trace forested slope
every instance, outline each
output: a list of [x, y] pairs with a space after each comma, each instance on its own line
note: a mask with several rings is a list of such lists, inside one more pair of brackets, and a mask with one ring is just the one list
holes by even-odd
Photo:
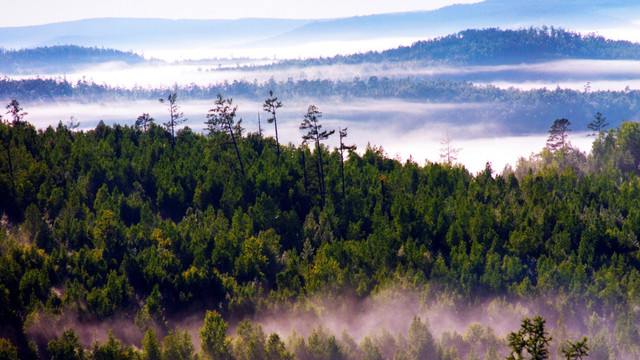
[[132, 52], [125, 52], [113, 49], [108, 49], [92, 47], [83, 47], [75, 45], [61, 45], [57, 46], [40, 47], [16, 50], [12, 50], [0, 49], [0, 72], [7, 74], [21, 73], [30, 74], [36, 73], [39, 74], [43, 73], [62, 72], [76, 70], [77, 67], [117, 61], [131, 65], [145, 62], [144, 58]]
[[[196, 351], [189, 334], [174, 326], [172, 320], [194, 309], [211, 310], [200, 334], [204, 357], [220, 351], [236, 358], [363, 358], [424, 357], [426, 353], [442, 359], [466, 358], [473, 351], [478, 357], [496, 358], [507, 346], [488, 324], [477, 324], [471, 335], [447, 332], [436, 339], [426, 322], [414, 317], [405, 336], [388, 333], [355, 341], [347, 333], [338, 338], [320, 327], [306, 338], [294, 334], [286, 343], [276, 335], [267, 338], [259, 324], [241, 323], [233, 340], [226, 338], [226, 319], [241, 319], [273, 308], [294, 310], [315, 296], [339, 301], [348, 298], [364, 299], [394, 285], [420, 294], [424, 306], [443, 300], [459, 312], [486, 300], [537, 302], [554, 315], [559, 330], [564, 326], [592, 338], [592, 360], [639, 353], [638, 312], [640, 279], [637, 236], [640, 232], [639, 123], [627, 123], [599, 136], [588, 158], [569, 148], [543, 152], [531, 167], [497, 175], [490, 167], [476, 175], [452, 164], [401, 162], [388, 158], [380, 148], [372, 147], [345, 155], [342, 175], [340, 149], [315, 148], [312, 143], [277, 147], [274, 139], [246, 133], [235, 123], [232, 134], [214, 130], [208, 137], [183, 128], [175, 136], [155, 123], [136, 127], [100, 124], [90, 132], [73, 131], [63, 125], [35, 130], [16, 103], [13, 121], [0, 123], [0, 211], [3, 215], [0, 234], [0, 335], [19, 347], [22, 359], [36, 355], [28, 340], [36, 340], [40, 356], [61, 358], [67, 344], [78, 354], [100, 359], [107, 352], [129, 359], [140, 355], [135, 348], [123, 348], [114, 337], [78, 353], [80, 339], [72, 331], [48, 335], [39, 332], [39, 324], [56, 321], [69, 315], [78, 317], [74, 327], [82, 329], [83, 321], [135, 321], [141, 338], [150, 324], [165, 337], [163, 344], [149, 331], [140, 346], [144, 357], [161, 348], [164, 358], [174, 358], [172, 351], [183, 351], [189, 359]], [[571, 330], [553, 332], [557, 344], [570, 338]], [[11, 352], [12, 344], [0, 340], [0, 350]], [[258, 353], [246, 354], [250, 340]]]
[[640, 44], [627, 41], [612, 40], [593, 34], [582, 34], [564, 29], [544, 26], [540, 28], [532, 28], [513, 30], [495, 28], [479, 29], [469, 29], [453, 34], [428, 40], [418, 41], [410, 45], [382, 51], [370, 51], [362, 54], [342, 55], [325, 58], [281, 61], [273, 66], [301, 66], [390, 62], [417, 61], [428, 63], [444, 63], [462, 65], [488, 65], [529, 63], [565, 59], [589, 59], [618, 60], [622, 59], [635, 60], [640, 59]]

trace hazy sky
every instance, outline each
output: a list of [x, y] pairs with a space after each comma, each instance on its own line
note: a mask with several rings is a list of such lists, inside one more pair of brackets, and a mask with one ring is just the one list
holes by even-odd
[[456, 3], [470, 3], [479, 2], [483, 0], [404, 0], [400, 1], [378, 0], [325, 0], [321, 1], [297, 0], [238, 0], [232, 1], [208, 0], [98, 0], [94, 1], [80, 0], [0, 0], [0, 8], [7, 10], [0, 18], [0, 27], [33, 25], [98, 17], [145, 17], [183, 19], [231, 19], [253, 17], [270, 17], [306, 19], [313, 18], [331, 18], [417, 10], [430, 10]]

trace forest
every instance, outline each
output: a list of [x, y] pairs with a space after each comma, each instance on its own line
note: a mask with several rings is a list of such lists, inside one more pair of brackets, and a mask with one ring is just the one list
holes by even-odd
[[503, 135], [516, 134], [545, 133], [549, 127], [549, 119], [564, 117], [571, 118], [577, 131], [584, 131], [597, 111], [607, 114], [613, 126], [618, 126], [625, 121], [635, 121], [640, 107], [640, 91], [627, 89], [623, 91], [579, 91], [559, 88], [551, 89], [536, 89], [526, 91], [514, 88], [504, 89], [488, 85], [475, 85], [471, 82], [440, 79], [435, 80], [407, 78], [393, 78], [373, 76], [367, 79], [355, 78], [349, 81], [315, 80], [305, 80], [277, 82], [272, 79], [263, 83], [240, 80], [203, 86], [193, 85], [176, 86], [170, 89], [130, 88], [120, 88], [85, 80], [72, 83], [64, 79], [42, 78], [14, 80], [8, 78], [0, 79], [0, 100], [23, 99], [24, 103], [67, 102], [92, 103], [109, 102], [127, 101], [138, 100], [155, 100], [170, 92], [179, 92], [182, 100], [199, 100], [215, 98], [217, 93], [261, 101], [271, 89], [282, 99], [315, 99], [338, 98], [345, 101], [364, 98], [379, 99], [401, 99], [423, 103], [483, 104], [487, 105], [470, 114], [466, 112], [452, 112], [443, 120], [459, 126], [474, 123], [489, 123], [498, 125], [496, 131]]
[[109, 49], [93, 47], [85, 47], [74, 45], [60, 45], [14, 50], [8, 50], [0, 48], [0, 72], [7, 74], [28, 74], [39, 73], [64, 72], [74, 70], [77, 66], [115, 61], [120, 61], [129, 64], [138, 64], [146, 61], [143, 57], [131, 52], [125, 52], [113, 49]]
[[410, 45], [382, 51], [371, 51], [364, 53], [312, 59], [281, 61], [267, 67], [278, 67], [350, 64], [413, 61], [425, 63], [444, 63], [460, 65], [486, 65], [527, 63], [566, 59], [640, 60], [640, 44], [627, 41], [611, 40], [595, 34], [582, 34], [564, 29], [544, 26], [546, 27], [533, 27], [514, 30], [494, 28], [482, 29], [469, 29], [453, 34], [428, 40], [418, 41]]
[[[530, 330], [542, 334], [548, 357], [578, 359], [581, 339], [589, 346], [589, 359], [627, 359], [640, 357], [639, 311], [640, 291], [639, 253], [640, 215], [640, 123], [627, 121], [608, 130], [606, 117], [599, 113], [590, 124], [597, 138], [589, 155], [573, 149], [563, 136], [572, 123], [567, 119], [548, 120], [551, 133], [547, 148], [498, 174], [488, 162], [485, 170], [474, 175], [453, 161], [421, 163], [393, 160], [377, 145], [357, 150], [348, 143], [347, 128], [322, 129], [322, 111], [312, 104], [300, 118], [300, 144], [280, 144], [277, 137], [277, 115], [284, 104], [271, 92], [264, 95], [264, 113], [276, 130], [276, 138], [244, 131], [232, 99], [218, 94], [212, 102], [202, 135], [180, 125], [184, 119], [176, 92], [162, 98], [168, 117], [156, 120], [142, 113], [132, 126], [98, 124], [93, 130], [77, 131], [71, 123], [39, 129], [28, 123], [28, 110], [12, 99], [0, 124], [0, 319], [0, 355], [5, 358], [48, 359], [495, 359], [522, 355], [524, 343], [516, 341]], [[349, 315], [341, 312], [335, 304], [353, 304], [354, 310], [383, 309], [403, 323], [392, 329], [390, 321], [363, 333], [346, 328], [335, 333], [324, 321], [334, 315], [348, 323]], [[303, 319], [291, 333], [270, 332], [260, 318], [270, 312], [276, 320], [296, 315]], [[446, 314], [462, 317], [494, 312], [458, 329], [442, 329]], [[108, 335], [100, 336], [89, 325], [111, 324]], [[340, 138], [340, 147], [330, 149], [322, 142], [332, 136]], [[510, 315], [516, 319], [505, 328], [497, 323]]]

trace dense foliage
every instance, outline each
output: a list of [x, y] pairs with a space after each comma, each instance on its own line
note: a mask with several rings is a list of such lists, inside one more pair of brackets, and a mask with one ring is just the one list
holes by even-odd
[[442, 37], [416, 42], [410, 46], [404, 46], [382, 51], [370, 51], [362, 54], [340, 55], [334, 57], [303, 60], [292, 60], [282, 61], [271, 66], [277, 67], [372, 63], [388, 62], [417, 61], [428, 63], [441, 63], [475, 65], [515, 64], [567, 59], [640, 60], [640, 44], [627, 41], [612, 40], [593, 34], [584, 35], [574, 32], [552, 27], [532, 28], [516, 30], [502, 30], [497, 28], [479, 29], [470, 29]]
[[[7, 121], [0, 123], [0, 211], [3, 215], [0, 230], [0, 335], [12, 341], [0, 342], [1, 350], [13, 354], [12, 346], [18, 346], [22, 358], [45, 353], [55, 357], [134, 358], [140, 354], [111, 335], [104, 343], [96, 342], [85, 355], [74, 332], [66, 332], [56, 339], [29, 336], [40, 320], [75, 314], [81, 319], [108, 320], [120, 314], [130, 314], [142, 330], [152, 325], [167, 335], [161, 343], [151, 331], [144, 337], [142, 354], [148, 358], [191, 358], [197, 352], [187, 331], [172, 327], [171, 318], [191, 309], [216, 309], [227, 318], [237, 319], [272, 307], [291, 308], [317, 295], [336, 300], [349, 296], [363, 299], [393, 284], [423, 294], [423, 303], [435, 302], [443, 296], [457, 309], [465, 309], [484, 299], [504, 297], [510, 301], [545, 299], [541, 306], [559, 314], [554, 342], [569, 339], [568, 327], [582, 328], [594, 343], [590, 358], [602, 359], [623, 354], [640, 355], [637, 305], [640, 300], [639, 244], [640, 224], [640, 123], [628, 123], [600, 135], [588, 157], [567, 147], [522, 162], [515, 171], [496, 175], [489, 166], [475, 177], [462, 167], [435, 163], [421, 165], [389, 159], [380, 147], [349, 154], [341, 172], [341, 152], [321, 144], [280, 146], [278, 158], [274, 139], [245, 133], [237, 122], [231, 133], [222, 131], [203, 136], [184, 127], [173, 138], [168, 130], [151, 123], [147, 128], [100, 124], [92, 131], [76, 132], [62, 125], [37, 130], [27, 122], [19, 103], [10, 103]], [[448, 332], [435, 339], [427, 323], [415, 317], [406, 335], [385, 333], [366, 337], [358, 344], [347, 333], [338, 338], [319, 327], [306, 338], [293, 334], [285, 343], [275, 333], [268, 338], [257, 323], [241, 322], [233, 339], [226, 337], [226, 325], [217, 312], [208, 312], [201, 333], [203, 358], [217, 354], [240, 359], [273, 358], [327, 359], [354, 358], [466, 359], [505, 353], [507, 344], [488, 326], [477, 324], [468, 336]]]

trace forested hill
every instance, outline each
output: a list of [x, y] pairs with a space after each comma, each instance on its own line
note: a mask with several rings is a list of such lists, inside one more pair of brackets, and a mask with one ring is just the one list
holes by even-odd
[[38, 69], [39, 71], [52, 72], [68, 71], [78, 66], [116, 61], [123, 62], [129, 64], [137, 64], [146, 60], [142, 57], [132, 52], [125, 52], [118, 50], [93, 47], [84, 47], [73, 45], [62, 45], [58, 46], [50, 46], [16, 50], [12, 50], [0, 49], [0, 72], [11, 73], [18, 73], [23, 72], [30, 74], [33, 69]]
[[[143, 116], [135, 127], [101, 124], [91, 131], [75, 131], [62, 125], [38, 131], [27, 123], [28, 116], [16, 101], [9, 104], [9, 121], [0, 123], [0, 352], [20, 348], [21, 358], [71, 359], [64, 351], [85, 354], [81, 344], [91, 344], [94, 332], [82, 331], [85, 321], [112, 323], [115, 336], [141, 349], [146, 358], [161, 349], [151, 324], [162, 337], [162, 360], [176, 358], [177, 347], [188, 354], [180, 358], [193, 359], [194, 347], [186, 329], [184, 333], [173, 320], [188, 309], [215, 309], [227, 319], [244, 317], [279, 305], [289, 309], [318, 296], [339, 301], [354, 297], [362, 300], [391, 284], [422, 293], [421, 307], [441, 300], [450, 310], [470, 313], [483, 300], [504, 298], [540, 304], [559, 324], [553, 334], [554, 347], [572, 338], [573, 331], [589, 336], [592, 359], [637, 358], [640, 355], [637, 305], [640, 294], [638, 234], [640, 234], [640, 124], [633, 122], [599, 135], [589, 158], [567, 147], [544, 151], [535, 162], [510, 173], [495, 174], [490, 167], [474, 176], [461, 167], [439, 162], [422, 165], [390, 159], [378, 148], [361, 149], [361, 153], [330, 149], [319, 143], [279, 146], [275, 139], [246, 133], [228, 112], [232, 104], [220, 96], [221, 106], [210, 113], [210, 133], [205, 137], [186, 128], [174, 134]], [[285, 346], [278, 336], [270, 337], [267, 350], [265, 333], [247, 323], [241, 325], [232, 344], [217, 313], [208, 313], [200, 333], [202, 358], [221, 358], [212, 351], [224, 351], [225, 359], [362, 359], [361, 352], [380, 353], [376, 358], [425, 359], [504, 358], [506, 340], [496, 337], [490, 317], [475, 326], [475, 337], [446, 332], [435, 338], [428, 326], [414, 317], [406, 337], [390, 333], [358, 344], [347, 334], [338, 339], [321, 328], [306, 340], [294, 334]], [[100, 353], [120, 354], [119, 359], [134, 359], [140, 354], [134, 347], [124, 348], [112, 337], [104, 344], [85, 345], [91, 359], [102, 359]], [[264, 351], [277, 351], [289, 356], [249, 356], [244, 353], [253, 338], [253, 345]], [[72, 319], [80, 339], [61, 320]], [[321, 121], [311, 107], [306, 118]], [[231, 119], [226, 125], [216, 119]]]
[[608, 60], [629, 59], [640, 60], [640, 44], [627, 41], [610, 40], [593, 34], [584, 35], [574, 32], [552, 27], [543, 27], [514, 30], [503, 30], [496, 28], [480, 29], [470, 29], [446, 36], [417, 42], [409, 46], [382, 51], [372, 51], [360, 54], [317, 59], [282, 61], [281, 65], [309, 66], [322, 64], [326, 65], [343, 63], [350, 64], [391, 61], [396, 62], [404, 61], [441, 62], [453, 64], [503, 64], [526, 63], [564, 59], [604, 59]]

